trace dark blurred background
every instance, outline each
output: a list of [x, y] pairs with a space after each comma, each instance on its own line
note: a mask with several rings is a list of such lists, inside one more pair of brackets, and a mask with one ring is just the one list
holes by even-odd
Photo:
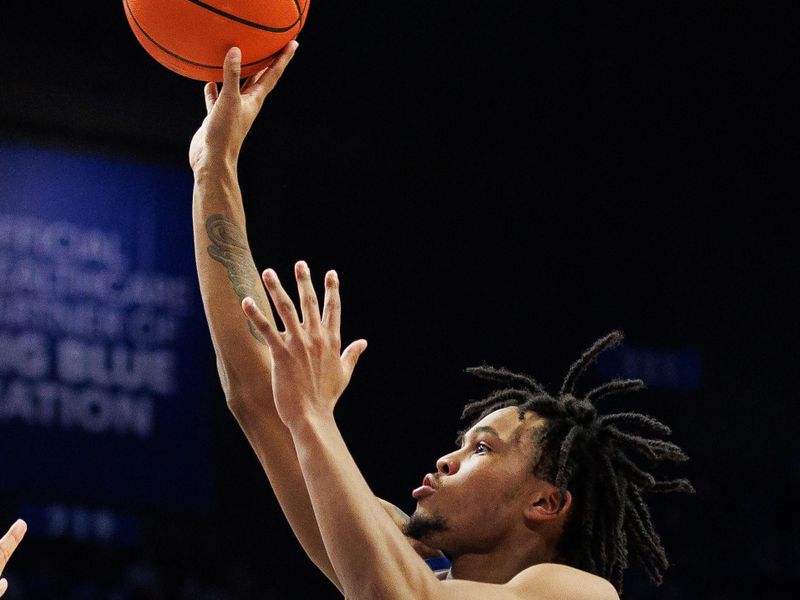
[[[296, 259], [307, 259], [318, 283], [327, 268], [336, 268], [343, 282], [344, 338], [366, 337], [371, 344], [336, 412], [346, 441], [375, 493], [412, 512], [411, 490], [453, 444], [462, 404], [480, 392], [463, 368], [484, 362], [530, 373], [549, 386], [557, 386], [570, 363], [595, 339], [617, 327], [626, 333], [626, 344], [588, 375], [586, 385], [622, 374], [645, 377], [649, 390], [606, 407], [638, 409], [665, 420], [692, 460], [684, 467], [698, 494], [652, 498], [657, 526], [673, 564], [660, 588], [650, 586], [637, 565], [629, 570], [626, 597], [676, 599], [750, 598], [800, 583], [797, 507], [800, 496], [800, 451], [798, 444], [796, 265], [796, 104], [789, 96], [798, 50], [791, 3], [719, 2], [659, 4], [630, 2], [405, 3], [391, 6], [314, 0], [293, 61], [246, 141], [239, 170], [256, 264], [287, 273]], [[335, 590], [305, 557], [285, 523], [255, 457], [224, 404], [208, 333], [201, 322], [196, 374], [209, 382], [194, 401], [208, 409], [210, 501], [198, 509], [99, 501], [87, 496], [55, 497], [3, 483], [2, 471], [28, 459], [7, 449], [0, 459], [0, 515], [4, 528], [27, 510], [60, 515], [61, 528], [34, 527], [8, 567], [9, 599], [335, 598]], [[0, 142], [138, 162], [188, 173], [187, 145], [205, 113], [200, 82], [177, 76], [147, 55], [130, 31], [120, 2], [24, 4], [5, 2], [1, 6]], [[191, 176], [170, 207], [191, 227]], [[126, 535], [92, 536], [85, 531], [111, 518]], [[175, 251], [193, 257], [190, 242]], [[172, 431], [176, 447], [187, 431]]]

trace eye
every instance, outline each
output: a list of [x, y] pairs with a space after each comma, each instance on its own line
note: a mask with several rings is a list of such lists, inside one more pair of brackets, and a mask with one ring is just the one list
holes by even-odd
[[476, 444], [476, 448], [475, 453], [487, 453], [491, 451], [491, 448], [483, 442], [479, 442]]

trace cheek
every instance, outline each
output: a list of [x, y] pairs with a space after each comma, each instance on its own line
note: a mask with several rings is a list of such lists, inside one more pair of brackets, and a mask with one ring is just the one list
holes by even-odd
[[484, 513], [488, 511], [493, 512], [499, 510], [504, 503], [518, 492], [517, 485], [510, 485], [511, 479], [508, 473], [500, 470], [483, 468], [464, 473], [464, 481], [459, 490], [459, 500], [477, 507]]
[[529, 493], [530, 478], [525, 473], [513, 465], [505, 469], [499, 468], [483, 471], [479, 475], [476, 473], [475, 489], [480, 497], [484, 498], [485, 504], [489, 504], [497, 510], [513, 508], [520, 503], [524, 504]]

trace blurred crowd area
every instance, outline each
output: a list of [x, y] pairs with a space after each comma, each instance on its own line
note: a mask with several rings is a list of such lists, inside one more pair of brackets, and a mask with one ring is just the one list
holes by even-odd
[[224, 549], [216, 565], [190, 564], [192, 548], [186, 548], [186, 557], [181, 561], [171, 561], [109, 548], [68, 548], [59, 544], [30, 544], [25, 550], [25, 556], [14, 557], [14, 566], [8, 571], [9, 587], [6, 597], [11, 600], [243, 600], [292, 598], [280, 588], [272, 585], [251, 566], [240, 560], [224, 556]]

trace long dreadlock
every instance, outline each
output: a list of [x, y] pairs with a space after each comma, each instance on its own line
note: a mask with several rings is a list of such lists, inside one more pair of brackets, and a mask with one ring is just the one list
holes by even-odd
[[[661, 584], [663, 572], [669, 565], [664, 548], [654, 528], [649, 509], [642, 496], [644, 492], [695, 492], [688, 479], [657, 480], [649, 468], [659, 461], [681, 462], [689, 459], [676, 444], [654, 437], [671, 435], [670, 428], [654, 418], [641, 413], [627, 412], [598, 416], [595, 406], [598, 401], [616, 394], [641, 390], [646, 384], [640, 379], [613, 380], [591, 390], [580, 398], [575, 391], [578, 380], [601, 353], [621, 343], [624, 334], [614, 330], [594, 343], [571, 365], [556, 396], [550, 395], [541, 384], [528, 376], [485, 365], [466, 370], [480, 378], [512, 386], [495, 391], [486, 398], [468, 403], [463, 410], [462, 419], [473, 417], [475, 423], [494, 410], [517, 405], [521, 420], [527, 411], [533, 411], [545, 418], [545, 425], [536, 432], [539, 450], [533, 473], [557, 486], [561, 493], [560, 511], [565, 503], [565, 493], [569, 488], [573, 497], [571, 512], [558, 546], [559, 557], [568, 564], [604, 577], [622, 593], [623, 574], [630, 556], [638, 561], [655, 584]], [[637, 429], [648, 437], [634, 433]]]

